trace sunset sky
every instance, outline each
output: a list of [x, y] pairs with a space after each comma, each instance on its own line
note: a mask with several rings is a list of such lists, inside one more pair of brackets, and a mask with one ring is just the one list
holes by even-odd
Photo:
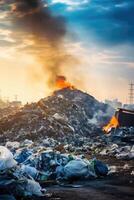
[[[66, 27], [66, 32], [64, 36], [62, 34], [62, 49], [74, 58], [69, 66], [69, 63], [65, 63], [60, 70], [61, 74], [66, 76], [68, 80], [78, 88], [84, 90], [100, 100], [117, 98], [125, 103], [128, 101], [128, 84], [132, 81], [134, 81], [134, 0], [50, 0], [46, 2], [42, 0], [43, 5], [45, 9], [49, 10], [51, 16], [57, 17], [56, 20], [61, 18], [64, 22]], [[49, 75], [47, 70], [42, 70], [42, 65], [47, 63], [46, 59], [49, 55], [49, 63], [51, 59], [50, 54], [47, 49], [45, 50], [50, 43], [50, 38], [45, 40], [46, 42], [44, 46], [39, 43], [41, 41], [38, 37], [42, 37], [42, 33], [36, 35], [36, 39], [32, 36], [33, 32], [28, 30], [27, 27], [25, 31], [25, 22], [22, 27], [21, 25], [13, 19], [21, 15], [18, 14], [14, 15], [16, 3], [14, 0], [0, 0], [0, 89], [3, 97], [8, 97], [11, 101], [14, 97], [14, 95], [18, 95], [18, 98], [24, 102], [30, 101], [35, 101], [50, 94], [52, 91], [47, 83], [47, 79]], [[57, 24], [58, 28], [52, 30], [52, 32], [60, 29], [61, 24]], [[56, 48], [58, 47], [54, 47], [53, 52], [55, 55]], [[57, 37], [54, 33], [51, 38]]]

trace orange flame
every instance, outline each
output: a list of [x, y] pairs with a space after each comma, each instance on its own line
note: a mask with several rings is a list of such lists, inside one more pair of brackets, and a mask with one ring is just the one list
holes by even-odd
[[74, 88], [73, 84], [72, 86], [68, 81], [67, 83], [66, 77], [62, 76], [57, 76], [56, 81], [56, 87], [57, 89], [61, 89], [68, 88], [73, 90]]
[[114, 116], [113, 116], [110, 121], [107, 125], [103, 127], [103, 131], [108, 134], [111, 130], [113, 128], [117, 128], [119, 125], [118, 119]]

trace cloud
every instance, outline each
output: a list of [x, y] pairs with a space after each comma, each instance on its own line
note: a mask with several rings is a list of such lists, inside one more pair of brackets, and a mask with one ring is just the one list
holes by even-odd
[[68, 6], [79, 6], [85, 4], [86, 4], [90, 1], [88, 0], [74, 0], [76, 1], [72, 0], [52, 0], [53, 5], [54, 4], [59, 3], [66, 4]]
[[[122, 44], [127, 43], [131, 44], [134, 43], [134, 1], [132, 0], [112, 0], [108, 1], [104, 0], [78, 1], [61, 1], [56, 0], [53, 2], [62, 3], [67, 8], [70, 6], [74, 8], [70, 11], [64, 9], [64, 14], [72, 26], [71, 25], [72, 30], [74, 27], [76, 31], [79, 32], [84, 30], [85, 31], [87, 35], [94, 38], [99, 42], [103, 44], [110, 45], [118, 45]], [[57, 4], [57, 8], [61, 6], [60, 4]], [[78, 7], [83, 9], [81, 9], [77, 10]], [[52, 5], [55, 6], [56, 9], [56, 5]]]
[[54, 6], [55, 8], [58, 7], [56, 8], [61, 8], [61, 7], [66, 10], [68, 11], [79, 10], [84, 8], [89, 2], [89, 0], [74, 0], [76, 1], [70, 0], [52, 0], [50, 4]]
[[[107, 81], [111, 80], [111, 85], [117, 80], [122, 78], [126, 82], [133, 79], [134, 59], [133, 53], [134, 49], [132, 46], [134, 42], [134, 24], [133, 20], [134, 16], [134, 0], [95, 0], [85, 1], [75, 0], [77, 1], [69, 0], [54, 0], [49, 2], [49, 9], [52, 9], [52, 14], [55, 16], [62, 14], [66, 19], [68, 23], [68, 27], [67, 27], [70, 32], [77, 32], [79, 36], [73, 35], [71, 43], [67, 42], [65, 49], [75, 56], [81, 59], [83, 63], [78, 64], [77, 73], [75, 67], [69, 68], [66, 73], [69, 73], [68, 77], [75, 74], [81, 74], [75, 78], [83, 79], [81, 77], [87, 76], [86, 82], [89, 89], [89, 76], [91, 80], [90, 83], [93, 91], [96, 86], [93, 85], [98, 81], [99, 88], [97, 93], [105, 90], [106, 84]], [[0, 56], [6, 59], [14, 57], [16, 60], [16, 52], [18, 52], [18, 57], [22, 54], [32, 55], [36, 55], [40, 54], [40, 49], [44, 48], [42, 43], [34, 48], [34, 44], [30, 34], [25, 35], [19, 28], [12, 24], [7, 11], [7, 5], [2, 8], [0, 3], [0, 18], [2, 19], [0, 23], [0, 49], [1, 53]], [[103, 79], [104, 85], [100, 89], [100, 84]], [[70, 80], [75, 83], [74, 77]], [[109, 90], [110, 92], [112, 89], [112, 85]], [[14, 41], [11, 41], [13, 37]], [[91, 41], [93, 37], [94, 41]], [[117, 83], [120, 84], [120, 81]]]
[[[103, 0], [75, 0], [77, 1], [71, 0], [49, 0], [49, 6], [52, 10], [55, 15], [60, 13], [65, 17], [69, 23], [68, 29], [82, 35], [84, 41], [85, 40], [91, 38], [104, 45], [118, 45], [126, 43], [130, 45], [134, 43], [134, 11], [133, 13], [134, 7], [134, 0], [113, 0], [109, 1]], [[0, 16], [1, 21], [0, 27], [6, 28], [10, 28], [10, 21], [7, 11], [11, 5], [13, 1], [6, 0], [0, 2], [0, 11], [1, 9]], [[83, 31], [85, 35], [83, 37]]]

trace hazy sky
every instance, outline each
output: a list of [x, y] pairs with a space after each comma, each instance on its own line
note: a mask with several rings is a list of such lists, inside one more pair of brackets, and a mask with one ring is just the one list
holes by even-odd
[[[103, 100], [107, 98], [118, 98], [125, 103], [128, 99], [128, 85], [130, 81], [134, 81], [134, 0], [49, 0], [46, 6], [46, 1], [42, 1], [44, 4], [44, 10], [47, 6], [50, 9], [51, 15], [63, 17], [65, 21], [67, 31], [64, 37], [64, 47], [68, 53], [74, 56], [79, 61], [74, 64], [74, 66], [62, 68], [62, 73], [77, 87], [86, 91], [100, 100]], [[13, 99], [15, 94], [17, 94], [19, 99], [23, 100], [23, 102], [36, 100], [47, 95], [51, 91], [46, 82], [47, 76], [47, 71], [42, 71], [40, 63], [36, 56], [37, 51], [32, 52], [32, 49], [34, 41], [24, 33], [22, 38], [22, 36], [19, 24], [14, 24], [10, 13], [14, 6], [16, 1], [2, 0], [0, 2], [0, 89], [2, 93], [2, 96]], [[38, 48], [42, 48], [40, 45]]]

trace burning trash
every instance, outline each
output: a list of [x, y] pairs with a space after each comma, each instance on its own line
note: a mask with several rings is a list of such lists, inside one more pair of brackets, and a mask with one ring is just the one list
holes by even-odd
[[109, 123], [107, 123], [109, 124], [103, 127], [103, 131], [106, 133], [108, 133], [113, 129], [115, 129], [119, 127], [130, 127], [132, 126], [133, 128], [134, 124], [134, 111], [123, 109], [118, 109], [115, 114], [111, 119]]
[[56, 81], [56, 89], [65, 89], [63, 88], [75, 89], [75, 87], [68, 82], [67, 81], [65, 76], [57, 76]]
[[[134, 84], [130, 82], [129, 100], [129, 104], [123, 104], [118, 99], [112, 100], [105, 100], [106, 103], [101, 102], [89, 94], [78, 89], [79, 87], [85, 91], [91, 91], [100, 99], [106, 98], [111, 95], [115, 97], [117, 93], [116, 88], [122, 93], [117, 98], [123, 98], [125, 90], [120, 87], [133, 75], [131, 74], [133, 62], [131, 49], [134, 41], [134, 22], [132, 14], [134, 6], [131, 0], [126, 3], [122, 1], [95, 1], [85, 0], [81, 1], [63, 0], [0, 0], [0, 7], [0, 94], [0, 200], [66, 200], [70, 199], [77, 200], [85, 199], [134, 200], [134, 111], [123, 109], [119, 109], [115, 112], [116, 108], [121, 107], [133, 109], [134, 91]], [[121, 63], [125, 66], [123, 70], [126, 70], [127, 77], [121, 76], [126, 74], [119, 69], [115, 74], [115, 68], [120, 67]], [[108, 66], [113, 66], [115, 63], [114, 70], [107, 71]], [[24, 102], [28, 101], [30, 102], [22, 106], [20, 101]], [[8, 100], [15, 95], [15, 101]], [[16, 100], [18, 94], [21, 101]], [[118, 51], [117, 47], [124, 47]], [[109, 79], [109, 84], [104, 83]], [[130, 34], [130, 41], [127, 35]], [[119, 77], [116, 81], [114, 77]], [[41, 95], [45, 93], [45, 98]], [[111, 21], [112, 26], [108, 25]]]
[[106, 133], [109, 133], [113, 128], [117, 128], [119, 125], [118, 118], [117, 120], [116, 116], [113, 116], [108, 124], [109, 125], [107, 125], [103, 127], [103, 131]]
[[[46, 185], [50, 182], [61, 186], [75, 187], [74, 181], [80, 181], [84, 182], [96, 179], [100, 180], [109, 174], [117, 173], [117, 170], [112, 171], [111, 163], [112, 159], [117, 159], [119, 163], [120, 161], [123, 162], [122, 170], [132, 171], [131, 165], [126, 168], [125, 161], [131, 162], [134, 158], [134, 149], [133, 145], [134, 127], [120, 127], [122, 115], [116, 115], [111, 119], [110, 124], [104, 129], [108, 131], [113, 128], [118, 128], [109, 138], [105, 137], [101, 129], [101, 125], [100, 120], [103, 124], [110, 116], [108, 105], [101, 103], [91, 96], [75, 88], [66, 81], [65, 77], [61, 76], [57, 78], [58, 83], [57, 87], [63, 88], [56, 91], [50, 96], [39, 101], [40, 102], [25, 105], [23, 108], [16, 113], [6, 118], [0, 119], [0, 125], [1, 131], [0, 140], [2, 147], [0, 147], [0, 165], [2, 172], [0, 175], [0, 196], [3, 189], [6, 194], [12, 195], [16, 197], [32, 198], [34, 196], [41, 197], [46, 194], [46, 190], [41, 187], [42, 183]], [[114, 162], [115, 169], [119, 169]], [[104, 159], [106, 155], [107, 160]]]
[[25, 139], [30, 139], [38, 141], [42, 141], [46, 137], [52, 137], [58, 141], [62, 141], [63, 136], [68, 140], [75, 138], [76, 133], [81, 137], [90, 137], [90, 135], [95, 135], [93, 136], [101, 135], [102, 131], [101, 129], [100, 120], [103, 124], [105, 120], [108, 119], [111, 113], [108, 113], [109, 107], [105, 104], [98, 101], [93, 97], [81, 91], [76, 89], [68, 83], [65, 86], [66, 79], [60, 76], [60, 82], [65, 88], [60, 90], [56, 90], [52, 95], [46, 98], [40, 100], [39, 102], [26, 105], [18, 112], [8, 118], [1, 119], [0, 122], [1, 133], [0, 138], [1, 141], [8, 139], [13, 140], [22, 141]]

